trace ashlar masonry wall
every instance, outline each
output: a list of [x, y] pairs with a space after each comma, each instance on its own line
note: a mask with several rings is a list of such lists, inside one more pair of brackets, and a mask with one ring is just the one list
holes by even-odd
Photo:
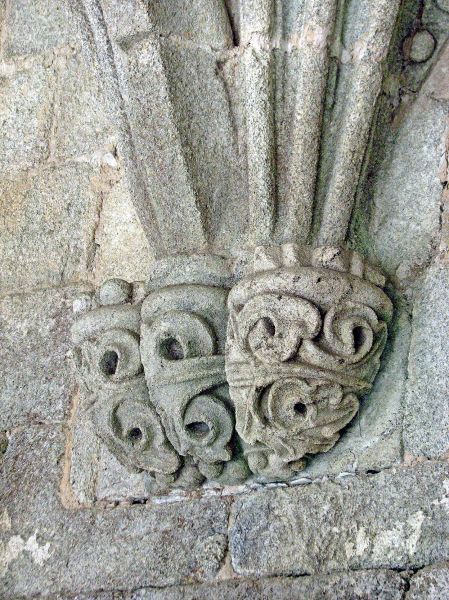
[[[172, 120], [161, 121], [163, 96], [153, 77], [160, 67], [149, 59], [154, 38], [162, 45], [167, 92], [175, 108], [175, 132], [198, 193], [196, 197], [214, 253], [231, 253], [237, 262], [251, 223], [246, 211], [250, 177], [241, 165], [247, 159], [248, 143], [239, 62], [245, 50], [239, 40], [242, 5], [236, 0], [154, 0], [0, 0], [0, 462], [0, 598], [156, 599], [161, 598], [321, 598], [447, 599], [449, 586], [449, 226], [448, 213], [449, 5], [446, 0], [402, 1], [390, 55], [390, 69], [379, 94], [378, 122], [363, 166], [348, 243], [384, 271], [395, 314], [375, 386], [333, 449], [314, 458], [294, 480], [238, 486], [214, 486], [161, 496], [149, 494], [145, 478], [127, 471], [111, 454], [83, 429], [77, 411], [82, 399], [75, 373], [70, 330], [80, 306], [104, 280], [114, 277], [133, 282], [147, 282], [158, 251], [149, 234], [152, 221], [145, 211], [150, 204], [168, 207], [164, 219], [173, 219], [172, 238], [184, 254], [191, 209], [180, 203], [184, 220], [176, 221], [176, 203], [167, 192], [169, 183], [185, 199], [190, 183], [179, 166]], [[355, 42], [362, 37], [367, 0], [351, 1], [341, 18], [347, 27], [332, 58], [343, 79], [350, 76]], [[286, 67], [277, 67], [287, 114], [295, 97], [295, 39], [280, 37], [274, 51], [286, 53]], [[293, 31], [302, 3], [276, 1], [278, 22]], [[128, 88], [122, 67], [108, 70], [119, 53], [127, 58]], [[173, 160], [161, 176], [154, 164], [169, 153]], [[280, 142], [280, 172], [290, 156]], [[129, 124], [124, 106], [132, 100], [134, 120]], [[316, 0], [305, 3], [313, 16], [322, 4]]]

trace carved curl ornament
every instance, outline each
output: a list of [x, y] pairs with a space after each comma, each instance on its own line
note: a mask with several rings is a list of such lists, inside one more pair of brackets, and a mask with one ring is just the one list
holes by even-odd
[[236, 282], [226, 261], [215, 257], [180, 257], [160, 262], [140, 298], [135, 296], [140, 288], [115, 279], [104, 283], [96, 294], [96, 307], [80, 315], [73, 329], [79, 376], [90, 398], [90, 414], [97, 433], [116, 458], [130, 470], [150, 472], [162, 485], [197, 486], [206, 478], [224, 484], [240, 483], [253, 476], [260, 480], [287, 479], [305, 466], [307, 457], [333, 448], [342, 430], [359, 410], [359, 397], [370, 390], [387, 337], [387, 325], [392, 315], [392, 305], [382, 288], [385, 279], [355, 252], [334, 248], [313, 248], [287, 245], [257, 248], [249, 273]]
[[[220, 62], [197, 72], [196, 59], [185, 73], [181, 68], [189, 53], [176, 60], [176, 48], [167, 49], [171, 36], [157, 34], [158, 14], [148, 20], [147, 34], [132, 35], [111, 54], [106, 33], [98, 60], [110, 81], [118, 81], [116, 93], [123, 133], [120, 147], [129, 165], [134, 203], [156, 259], [148, 282], [138, 286], [114, 279], [101, 285], [91, 310], [80, 314], [72, 330], [79, 370], [96, 432], [116, 458], [129, 469], [149, 472], [163, 486], [197, 486], [206, 479], [229, 485], [250, 479], [285, 480], [304, 467], [307, 458], [331, 449], [359, 409], [360, 398], [371, 389], [386, 341], [393, 306], [383, 290], [384, 277], [355, 252], [345, 249], [374, 121], [400, 0], [355, 3], [351, 10], [335, 0], [309, 0], [297, 4], [295, 20], [280, 18], [273, 0], [239, 1], [238, 36], [231, 35], [230, 13], [211, 2], [210, 19], [215, 19]], [[97, 12], [85, 7], [94, 32], [105, 30]], [[222, 113], [215, 123], [210, 117], [221, 105]], [[148, 84], [151, 103], [141, 100]]]

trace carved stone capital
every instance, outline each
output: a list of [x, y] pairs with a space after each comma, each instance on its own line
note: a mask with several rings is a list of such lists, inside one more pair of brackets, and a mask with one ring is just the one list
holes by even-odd
[[231, 287], [233, 279], [228, 261], [211, 256], [179, 257], [157, 263], [143, 295], [137, 296], [130, 284], [119, 280], [108, 281], [97, 291], [95, 308], [80, 315], [72, 330], [80, 378], [88, 396], [88, 410], [97, 434], [119, 461], [131, 470], [145, 470], [165, 484], [196, 486], [205, 478], [224, 483], [239, 483], [253, 474], [264, 479], [285, 479], [305, 467], [304, 457], [329, 450], [339, 438], [339, 433], [358, 412], [360, 395], [368, 392], [377, 372], [393, 308], [382, 288], [384, 278], [355, 252], [334, 248], [310, 248], [290, 244], [256, 248], [252, 270]]
[[[329, 450], [339, 438], [339, 431], [351, 421], [359, 407], [358, 397], [369, 390], [378, 370], [387, 335], [387, 325], [392, 315], [392, 304], [382, 289], [383, 277], [356, 253], [338, 248], [312, 248], [289, 245], [257, 248], [255, 252], [253, 271], [234, 286], [228, 297], [229, 315], [226, 360], [226, 368], [231, 397], [235, 404], [236, 430], [248, 445], [263, 444], [283, 466], [290, 465], [293, 472], [298, 469], [304, 456]], [[253, 469], [263, 471], [270, 462], [266, 457], [249, 463]]]
[[[232, 37], [228, 11], [217, 8], [209, 15], [220, 33], [207, 51], [188, 28], [174, 37], [160, 34], [160, 11], [146, 11], [146, 25], [137, 35], [118, 31], [116, 40], [103, 39], [105, 51], [98, 54], [102, 69], [114, 82], [123, 132], [119, 150], [126, 157], [134, 203], [155, 260], [145, 285], [138, 287], [119, 281], [106, 282], [97, 293], [97, 306], [80, 317], [74, 328], [80, 374], [98, 435], [123, 466], [146, 471], [165, 484], [198, 486], [205, 478], [225, 484], [245, 481], [253, 476], [263, 481], [285, 479], [303, 468], [308, 457], [331, 449], [358, 410], [361, 396], [368, 392], [378, 371], [393, 307], [383, 289], [384, 277], [355, 252], [342, 248], [354, 230], [351, 221], [358, 212], [359, 192], [378, 113], [376, 107], [384, 75], [396, 61], [388, 61], [400, 0], [378, 0], [351, 11], [335, 0], [298, 3], [280, 19], [273, 2], [242, 2], [237, 9], [238, 35]], [[162, 32], [172, 30], [164, 11]], [[99, 15], [86, 9], [87, 18], [96, 23]], [[188, 7], [189, 23], [197, 8]]]

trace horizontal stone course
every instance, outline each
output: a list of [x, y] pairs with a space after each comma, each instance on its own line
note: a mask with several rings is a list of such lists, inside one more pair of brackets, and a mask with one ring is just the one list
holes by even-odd
[[398, 600], [402, 599], [406, 584], [404, 580], [399, 574], [389, 571], [379, 571], [377, 572], [362, 572], [324, 576], [292, 578], [273, 578], [248, 581], [228, 581], [219, 583], [162, 590], [142, 590], [124, 596], [124, 600], [205, 600], [211, 598], [218, 600], [286, 600], [298, 599], [317, 600], [350, 600], [374, 598], [378, 600]]
[[218, 600], [367, 600], [373, 598], [380, 600], [402, 600], [407, 581], [398, 573], [391, 571], [362, 571], [360, 572], [317, 577], [283, 578], [273, 578], [254, 580], [230, 580], [204, 584], [157, 589], [153, 588], [137, 590], [132, 592], [103, 592], [69, 596], [55, 596], [50, 600], [102, 600], [208, 600], [212, 598]]
[[[195, 499], [164, 505], [143, 505], [89, 509], [75, 508], [66, 481], [65, 431], [56, 427], [38, 426], [18, 429], [11, 435], [3, 463], [0, 488], [1, 592], [4, 599], [37, 594], [55, 594], [86, 593], [90, 590], [121, 590], [168, 586], [199, 582], [216, 578], [226, 556], [229, 500], [216, 498]], [[256, 576], [315, 573], [336, 570], [394, 567], [404, 569], [445, 559], [449, 556], [447, 507], [448, 469], [446, 464], [429, 462], [339, 483], [331, 482], [287, 489], [261, 490], [236, 498], [231, 521], [230, 548], [234, 568], [238, 575]]]
[[61, 483], [64, 460], [65, 432], [60, 429], [43, 426], [18, 430], [11, 437], [4, 459], [0, 484], [0, 596], [5, 599], [36, 594], [72, 593], [75, 589], [80, 592], [98, 589], [125, 589], [130, 587], [164, 586], [206, 580], [216, 575], [225, 554], [228, 513], [227, 503], [219, 499], [201, 500], [169, 505], [120, 507], [101, 510], [80, 510], [64, 508], [61, 499], [67, 504], [71, 501], [67, 491]]
[[446, 600], [449, 596], [449, 563], [444, 563], [437, 565], [433, 565], [425, 568], [416, 574], [412, 579], [410, 585], [410, 589], [406, 597], [407, 600]]
[[230, 545], [233, 567], [238, 574], [247, 576], [266, 575], [299, 575], [350, 569], [397, 568], [419, 567], [449, 557], [449, 521], [447, 517], [449, 470], [447, 463], [422, 463], [409, 468], [395, 468], [375, 475], [346, 479], [338, 483], [330, 481], [301, 488], [266, 490], [238, 499], [233, 507]]

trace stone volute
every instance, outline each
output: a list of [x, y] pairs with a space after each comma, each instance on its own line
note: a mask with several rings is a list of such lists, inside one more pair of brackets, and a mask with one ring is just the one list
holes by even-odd
[[[374, 1], [364, 35], [355, 42], [348, 58], [352, 67], [338, 83], [333, 70], [336, 58], [341, 59], [339, 6], [336, 0], [307, 1], [294, 40], [301, 67], [295, 83], [295, 99], [284, 144], [282, 176], [276, 171], [278, 94], [273, 93], [275, 64], [287, 41], [276, 34], [274, 1], [241, 2], [239, 46], [230, 48], [227, 40], [220, 52], [231, 55], [238, 66], [240, 99], [232, 109], [239, 113], [243, 142], [241, 176], [246, 181], [244, 234], [233, 232], [232, 220], [227, 222], [225, 233], [214, 225], [219, 218], [204, 190], [204, 181], [186, 157], [204, 151], [199, 142], [185, 136], [184, 124], [170, 101], [170, 65], [155, 36], [147, 50], [157, 75], [157, 88], [164, 98], [160, 111], [171, 140], [170, 176], [148, 171], [151, 157], [143, 156], [149, 143], [133, 128], [139, 117], [131, 70], [133, 47], [126, 45], [127, 61], [106, 63], [105, 69], [117, 69], [127, 91], [122, 97], [136, 151], [145, 161], [128, 156], [136, 180], [145, 183], [136, 193], [136, 206], [157, 260], [149, 267], [148, 280], [140, 284], [109, 280], [98, 289], [91, 308], [80, 312], [72, 331], [79, 376], [96, 434], [119, 462], [132, 472], [146, 471], [163, 487], [199, 487], [206, 479], [224, 485], [251, 481], [281, 481], [296, 475], [315, 454], [327, 451], [337, 443], [341, 431], [357, 413], [361, 396], [368, 394], [379, 368], [393, 308], [384, 290], [384, 276], [358, 253], [348, 248], [347, 241], [360, 175], [383, 78], [383, 71], [400, 0]], [[155, 181], [164, 190], [156, 207], [145, 193]], [[328, 98], [338, 84], [346, 103], [335, 108]], [[221, 240], [227, 236], [241, 242], [224, 247]], [[329, 136], [332, 140], [332, 153], [321, 147]]]

